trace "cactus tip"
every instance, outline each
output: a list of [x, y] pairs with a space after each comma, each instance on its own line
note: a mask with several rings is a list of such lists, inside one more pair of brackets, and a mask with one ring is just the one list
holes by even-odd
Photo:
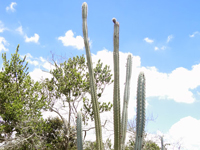
[[88, 12], [87, 8], [88, 10], [87, 3], [85, 1], [82, 5], [82, 16], [83, 18], [87, 18], [87, 10]]
[[116, 18], [114, 18], [112, 19], [113, 23], [116, 23]]
[[82, 6], [87, 6], [87, 3], [85, 2], [83, 2]]

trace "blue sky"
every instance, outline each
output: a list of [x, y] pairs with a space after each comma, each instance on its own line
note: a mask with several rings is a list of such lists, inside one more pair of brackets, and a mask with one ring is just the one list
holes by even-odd
[[[140, 71], [144, 71], [147, 82], [147, 118], [152, 115], [156, 117], [154, 121], [148, 122], [146, 129], [150, 137], [157, 135], [164, 135], [164, 140], [169, 142], [178, 141], [183, 145], [185, 149], [198, 149], [200, 141], [197, 138], [200, 133], [199, 127], [200, 123], [199, 109], [200, 105], [200, 46], [199, 42], [200, 38], [200, 12], [199, 8], [200, 2], [192, 0], [188, 1], [157, 0], [149, 1], [112, 0], [108, 1], [103, 0], [99, 1], [88, 0], [88, 30], [90, 41], [93, 62], [95, 62], [100, 58], [104, 64], [108, 64], [113, 68], [112, 60], [113, 42], [113, 27], [112, 18], [115, 17], [120, 24], [120, 60], [121, 98], [123, 101], [123, 93], [125, 78], [125, 64], [128, 53], [131, 53], [133, 57], [133, 70], [131, 91], [131, 96], [129, 108], [129, 120], [135, 116], [135, 107], [136, 85], [137, 77]], [[51, 1], [43, 0], [27, 1], [23, 0], [17, 1], [6, 1], [0, 0], [0, 53], [6, 52], [9, 59], [12, 53], [14, 53], [18, 44], [20, 44], [19, 52], [22, 56], [26, 55], [29, 62], [29, 72], [34, 80], [39, 80], [40, 76], [50, 77], [40, 70], [48, 70], [53, 67], [47, 62], [51, 60], [51, 52], [57, 55], [61, 55], [66, 58], [75, 56], [85, 54], [83, 42], [81, 6], [84, 1], [79, 0], [73, 1]], [[103, 101], [109, 98], [112, 102], [112, 85], [106, 89]], [[2, 66], [2, 59], [0, 59], [0, 66]]]

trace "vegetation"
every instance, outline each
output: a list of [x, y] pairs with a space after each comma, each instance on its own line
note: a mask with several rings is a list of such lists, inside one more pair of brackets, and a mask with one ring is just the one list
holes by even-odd
[[[89, 74], [85, 71], [87, 68], [84, 56], [71, 58], [66, 62], [59, 64], [59, 65], [55, 63], [56, 68], [50, 72], [53, 76], [52, 79], [46, 79], [42, 82], [34, 82], [31, 78], [28, 71], [28, 63], [26, 63], [26, 55], [22, 60], [18, 52], [20, 47], [18, 46], [15, 53], [11, 56], [11, 60], [7, 60], [6, 53], [2, 54], [3, 62], [3, 67], [0, 73], [0, 120], [0, 136], [1, 148], [6, 149], [41, 149], [39, 148], [52, 149], [56, 148], [63, 149], [76, 149], [76, 130], [74, 121], [77, 113], [77, 109], [81, 103], [80, 101], [83, 101], [82, 116], [83, 114], [83, 122], [86, 126], [88, 121], [94, 119], [94, 113], [91, 109], [92, 105], [89, 99], [85, 95], [90, 92], [89, 79]], [[98, 99], [100, 98], [106, 86], [112, 83], [110, 71], [108, 66], [103, 67], [103, 63], [99, 60], [94, 70], [96, 86], [98, 90]], [[44, 120], [42, 117], [42, 110], [48, 110], [56, 112], [60, 118], [51, 118]], [[55, 105], [61, 99], [63, 103], [60, 107], [68, 110], [68, 119], [59, 112]], [[102, 103], [98, 102], [100, 106], [99, 112], [109, 111], [112, 107], [112, 103]]]
[[7, 60], [6, 53], [2, 54], [3, 62], [3, 67], [0, 73], [0, 114], [1, 118], [0, 127], [0, 135], [1, 139], [0, 139], [2, 146], [6, 149], [11, 149], [20, 145], [29, 143], [30, 147], [37, 148], [41, 146], [41, 142], [43, 141], [43, 137], [40, 136], [41, 129], [41, 125], [42, 117], [41, 111], [46, 104], [44, 100], [46, 98], [41, 93], [42, 85], [38, 82], [34, 82], [28, 74], [28, 68], [25, 62], [26, 57], [20, 59], [18, 52], [19, 44], [14, 55], [13, 53], [11, 60]]

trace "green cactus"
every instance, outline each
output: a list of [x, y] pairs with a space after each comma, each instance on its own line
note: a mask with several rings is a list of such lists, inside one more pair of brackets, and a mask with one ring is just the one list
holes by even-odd
[[135, 150], [140, 150], [142, 149], [142, 145], [144, 136], [145, 118], [145, 77], [143, 72], [140, 72], [138, 79], [137, 96], [137, 110], [136, 127], [136, 135], [135, 146]]
[[82, 17], [83, 25], [82, 23], [83, 31], [84, 41], [86, 53], [87, 59], [87, 63], [89, 71], [90, 82], [91, 96], [93, 107], [94, 115], [95, 125], [96, 139], [97, 149], [99, 150], [103, 150], [102, 137], [102, 133], [100, 117], [99, 108], [99, 104], [97, 98], [95, 83], [94, 78], [94, 73], [92, 65], [92, 60], [90, 52], [89, 42], [88, 38], [87, 23], [87, 4], [85, 1], [82, 5]]
[[[122, 116], [122, 121], [121, 123], [120, 108], [120, 99], [119, 64], [119, 23], [115, 20], [117, 19], [113, 18], [114, 26], [114, 33], [113, 37], [114, 45], [113, 57], [114, 67], [114, 77], [113, 100], [113, 105], [114, 127], [114, 149], [116, 150], [120, 150], [120, 149], [124, 150], [125, 146], [126, 131], [127, 125], [127, 120], [128, 112], [127, 112], [130, 93], [130, 83], [132, 67], [132, 60], [131, 55], [128, 55], [127, 62], [126, 78], [126, 82], [124, 94], [124, 102]], [[96, 143], [97, 147], [95, 147], [99, 150], [103, 150], [102, 137], [101, 120], [100, 122], [99, 105], [97, 99], [94, 77], [94, 72], [92, 68], [92, 62], [88, 38], [87, 23], [87, 4], [85, 1], [82, 5], [82, 10], [83, 30], [84, 42], [86, 51], [87, 63], [89, 71], [90, 80], [91, 96], [93, 107], [95, 123], [96, 139]], [[145, 121], [145, 77], [143, 72], [142, 71], [139, 75], [138, 79], [137, 100], [137, 117], [136, 124], [137, 122], [136, 129], [136, 139], [135, 146], [136, 150], [141, 150], [143, 141]]]
[[113, 37], [114, 45], [113, 57], [114, 65], [114, 81], [113, 98], [113, 104], [114, 122], [114, 149], [116, 150], [120, 150], [121, 146], [120, 148], [121, 141], [120, 143], [121, 130], [120, 125], [121, 121], [120, 110], [120, 92], [119, 75], [119, 23], [115, 20], [117, 19], [113, 18], [114, 26], [114, 33]]
[[130, 94], [130, 84], [132, 69], [132, 58], [130, 54], [129, 54], [127, 59], [126, 70], [126, 80], [124, 94], [124, 99], [123, 106], [122, 117], [121, 132], [122, 137], [121, 138], [121, 150], [124, 150], [125, 148], [125, 144], [126, 134], [127, 126], [128, 110], [128, 105]]
[[78, 112], [77, 115], [77, 146], [78, 150], [83, 150], [83, 144], [82, 141], [83, 143], [82, 136], [82, 117], [81, 112]]
[[161, 138], [161, 150], [164, 150], [163, 139], [162, 135]]

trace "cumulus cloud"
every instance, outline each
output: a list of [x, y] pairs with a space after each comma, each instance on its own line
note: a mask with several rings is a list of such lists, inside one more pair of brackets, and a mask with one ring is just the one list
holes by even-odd
[[190, 116], [188, 116], [181, 119], [177, 122], [171, 126], [168, 133], [164, 134], [164, 140], [167, 142], [172, 144], [173, 145], [166, 147], [169, 149], [179, 150], [178, 149], [179, 146], [181, 149], [182, 150], [199, 150], [200, 144], [199, 133], [200, 135], [200, 127], [199, 129], [200, 124], [200, 120], [198, 120]]
[[10, 5], [6, 7], [6, 11], [9, 11], [14, 12], [15, 11], [14, 6], [18, 5], [17, 4], [16, 2], [11, 2], [11, 4]]
[[35, 68], [32, 72], [29, 73], [31, 77], [34, 81], [41, 81], [41, 79], [50, 78], [48, 79], [52, 78], [51, 74], [47, 72], [43, 71], [41, 71], [43, 70], [39, 68]]
[[84, 46], [84, 44], [83, 37], [79, 36], [74, 37], [74, 32], [73, 34], [72, 30], [68, 30], [65, 34], [65, 36], [62, 36], [58, 37], [58, 40], [61, 40], [64, 46], [71, 46], [79, 50], [83, 50]]
[[4, 47], [6, 46], [10, 45], [9, 44], [5, 39], [4, 37], [0, 37], [0, 52], [3, 51], [8, 51], [8, 48]]
[[[141, 66], [141, 61], [139, 56], [133, 56], [133, 66], [132, 71], [134, 72], [132, 75], [131, 87], [131, 91], [136, 91], [135, 92], [131, 92], [131, 99], [134, 99], [136, 95], [136, 92], [137, 78], [140, 71], [144, 71], [146, 78], [146, 96], [149, 97], [157, 97], [160, 99], [169, 99], [173, 100], [177, 102], [188, 103], [193, 103], [195, 100], [194, 96], [191, 90], [192, 90], [200, 86], [200, 72], [197, 70], [200, 70], [200, 64], [197, 64], [191, 67], [193, 68], [189, 70], [185, 68], [181, 67], [177, 68], [170, 73], [166, 73], [160, 72], [158, 70], [155, 66], [147, 67], [145, 67]], [[103, 63], [109, 65], [113, 74], [113, 57], [112, 52], [105, 49], [101, 51], [98, 51], [96, 55], [92, 54], [92, 58], [93, 62], [98, 61], [96, 60], [101, 59]], [[120, 88], [123, 92], [124, 87], [125, 77], [126, 68], [125, 66], [128, 53], [124, 53], [120, 52]], [[112, 93], [112, 87], [110, 92], [109, 90], [108, 93]], [[123, 99], [123, 97], [120, 98]]]
[[143, 39], [145, 40], [143, 41], [146, 41], [148, 43], [152, 43], [155, 42], [147, 37]]
[[29, 38], [28, 38], [26, 34], [25, 36], [25, 42], [31, 42], [38, 43], [39, 39], [39, 35], [35, 33], [34, 36], [33, 36]]
[[188, 36], [192, 38], [193, 36], [194, 38], [196, 34], [199, 34], [199, 32], [197, 31], [195, 32], [191, 35]]
[[169, 35], [167, 39], [167, 43], [169, 43], [172, 39], [173, 37], [174, 39], [173, 35]]

